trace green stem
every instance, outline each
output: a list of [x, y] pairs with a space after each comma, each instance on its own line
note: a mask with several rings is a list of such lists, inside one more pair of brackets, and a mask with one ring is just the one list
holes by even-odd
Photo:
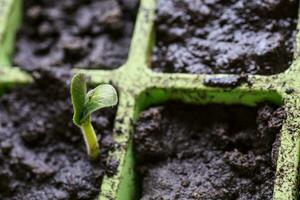
[[98, 142], [96, 134], [92, 125], [90, 121], [88, 119], [88, 122], [86, 122], [81, 125], [81, 129], [83, 134], [86, 146], [87, 152], [91, 159], [93, 160], [97, 159], [100, 153], [99, 145]]

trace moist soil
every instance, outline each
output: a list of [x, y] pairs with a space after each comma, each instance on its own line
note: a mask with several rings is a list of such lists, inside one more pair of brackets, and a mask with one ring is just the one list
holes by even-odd
[[215, 200], [224, 199], [251, 199], [255, 200], [266, 199], [272, 199], [273, 183], [275, 176], [275, 167], [280, 143], [279, 134], [285, 115], [283, 109], [266, 104], [261, 105], [255, 108], [237, 105], [229, 106], [213, 104], [204, 106], [189, 105], [173, 102], [163, 106], [151, 108], [141, 113], [135, 129], [134, 142], [134, 148], [137, 161], [137, 170], [142, 183], [141, 199], [145, 200], [170, 199], [178, 199], [182, 200], [199, 199]]
[[33, 74], [36, 79], [35, 83], [27, 86], [17, 88], [3, 95], [0, 99], [0, 200], [48, 200], [52, 199], [61, 200], [91, 200], [97, 197], [103, 176], [107, 170], [111, 171], [109, 166], [105, 165], [108, 151], [113, 147], [112, 136], [113, 121], [115, 114], [115, 109], [104, 110], [97, 112], [93, 115], [92, 122], [100, 140], [101, 148], [101, 155], [98, 161], [92, 162], [88, 159], [80, 129], [72, 124], [72, 106], [70, 101], [69, 86], [70, 74], [57, 69], [56, 72], [44, 71], [37, 71]]
[[153, 51], [152, 62], [152, 68], [158, 72], [170, 72], [204, 74], [239, 74], [243, 73], [268, 75], [282, 72], [290, 66], [293, 56], [293, 50], [295, 42], [299, 0], [278, 0], [274, 1], [256, 0], [203, 0], [199, 1], [191, 0], [158, 0], [157, 4], [157, 15], [155, 24], [156, 28], [156, 43]]
[[75, 67], [82, 68], [112, 69], [119, 67], [126, 61], [132, 34], [135, 19], [137, 12], [138, 4], [138, 0], [45, 0], [25, 0], [24, 3], [24, 18], [21, 29], [17, 37], [16, 48], [16, 53], [14, 57], [14, 64], [26, 69], [30, 70], [42, 67], [53, 66], [63, 66], [69, 68]]

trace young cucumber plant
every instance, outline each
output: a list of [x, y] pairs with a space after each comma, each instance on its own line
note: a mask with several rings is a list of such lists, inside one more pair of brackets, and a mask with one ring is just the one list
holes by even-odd
[[74, 124], [80, 127], [84, 138], [88, 155], [93, 160], [97, 159], [99, 155], [100, 150], [96, 134], [93, 127], [91, 123], [91, 114], [96, 111], [102, 108], [109, 107], [116, 105], [118, 100], [117, 93], [113, 86], [106, 84], [102, 84], [91, 90], [87, 92], [86, 80], [86, 76], [81, 73], [75, 75], [72, 79], [71, 84], [71, 96], [73, 107], [74, 112], [73, 119]]

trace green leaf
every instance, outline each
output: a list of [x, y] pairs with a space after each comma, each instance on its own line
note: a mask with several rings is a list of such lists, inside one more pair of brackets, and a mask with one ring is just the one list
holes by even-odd
[[85, 106], [84, 113], [82, 119], [84, 121], [88, 119], [92, 112], [93, 112], [102, 108], [109, 107], [116, 105], [118, 101], [118, 98], [117, 93], [114, 87], [108, 84], [103, 84], [96, 87], [96, 88], [88, 92], [87, 97], [87, 101]]
[[79, 126], [81, 125], [82, 117], [84, 112], [84, 108], [87, 100], [87, 96], [86, 94], [87, 90], [86, 85], [86, 78], [84, 74], [80, 73], [81, 74], [77, 74], [72, 78], [71, 85], [71, 96], [73, 107], [74, 112], [73, 119], [74, 124], [78, 125]]

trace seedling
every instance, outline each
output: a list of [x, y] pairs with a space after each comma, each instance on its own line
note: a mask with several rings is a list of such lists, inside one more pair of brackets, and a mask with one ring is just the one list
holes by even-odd
[[75, 75], [72, 79], [71, 84], [71, 97], [74, 111], [73, 120], [74, 124], [80, 127], [84, 138], [88, 155], [93, 160], [97, 159], [99, 155], [100, 151], [99, 145], [97, 140], [97, 136], [91, 123], [91, 114], [96, 111], [102, 108], [109, 107], [116, 105], [118, 101], [117, 93], [113, 86], [106, 84], [102, 84], [91, 90], [87, 92], [86, 80], [86, 76], [81, 73]]

